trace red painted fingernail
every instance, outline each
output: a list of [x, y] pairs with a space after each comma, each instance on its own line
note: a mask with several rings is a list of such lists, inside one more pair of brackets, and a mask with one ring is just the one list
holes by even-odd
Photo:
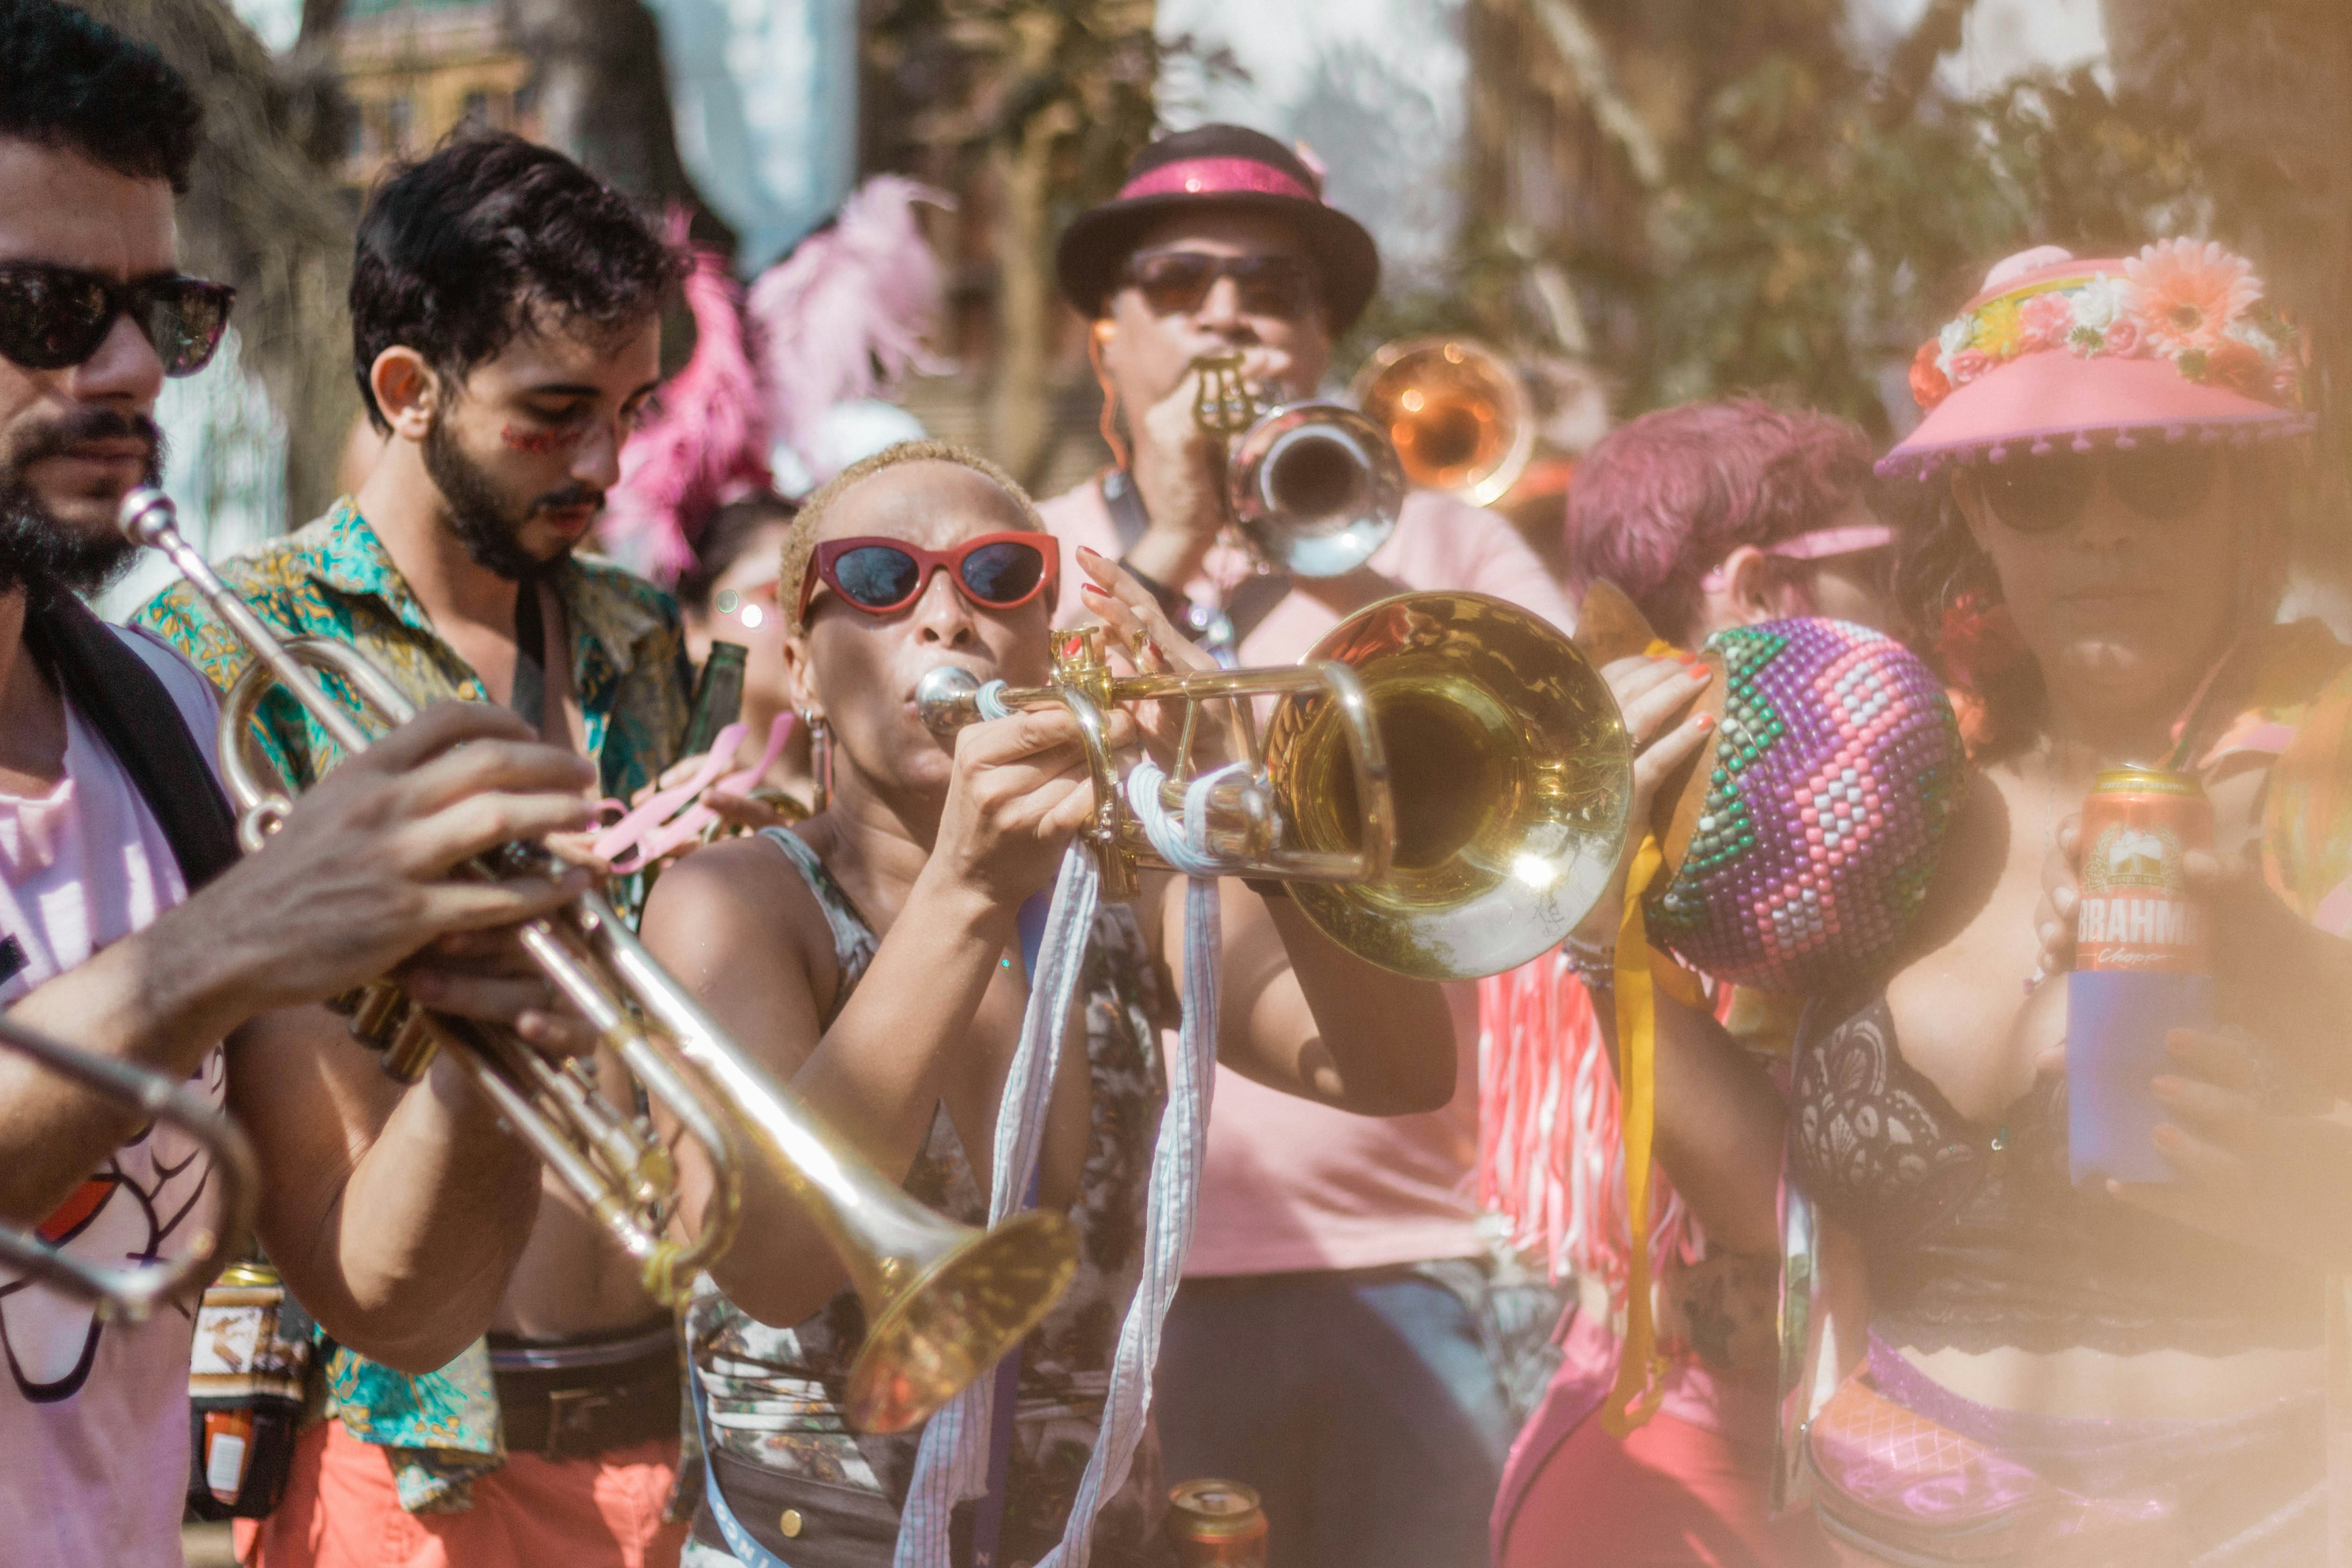
[[1700, 713], [1695, 721], [1696, 728], [1703, 732], [1713, 729], [1717, 721], [1716, 716], [1710, 713]]
[[1080, 558], [1102, 560], [1101, 554], [1088, 547], [1081, 545], [1077, 547], [1076, 553]]

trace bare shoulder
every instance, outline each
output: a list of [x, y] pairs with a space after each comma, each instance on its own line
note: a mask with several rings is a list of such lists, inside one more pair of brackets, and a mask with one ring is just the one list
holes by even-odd
[[748, 958], [772, 966], [778, 958], [797, 957], [801, 963], [778, 966], [803, 974], [814, 992], [828, 993], [838, 979], [831, 932], [824, 911], [808, 885], [782, 851], [755, 835], [723, 840], [689, 854], [660, 877], [647, 901], [643, 924], [645, 938], [663, 961], [675, 966], [709, 970]]

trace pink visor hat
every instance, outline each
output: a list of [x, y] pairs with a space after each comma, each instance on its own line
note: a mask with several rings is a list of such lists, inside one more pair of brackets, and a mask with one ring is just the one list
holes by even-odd
[[2158, 241], [2128, 259], [2081, 260], [2053, 246], [2021, 253], [1994, 268], [1981, 293], [1917, 353], [1910, 372], [1910, 388], [1927, 417], [1876, 466], [1881, 476], [1929, 479], [1954, 466], [2051, 452], [2061, 442], [2082, 453], [2104, 442], [2126, 450], [2145, 440], [2252, 441], [2308, 433], [2314, 422], [2304, 412], [2305, 347], [2298, 333], [2268, 303], [2251, 263], [2210, 241]]

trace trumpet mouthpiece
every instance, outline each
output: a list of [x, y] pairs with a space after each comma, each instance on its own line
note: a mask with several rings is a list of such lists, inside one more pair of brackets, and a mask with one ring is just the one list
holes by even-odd
[[176, 528], [176, 507], [166, 493], [155, 487], [142, 486], [129, 492], [122, 500], [118, 516], [118, 527], [135, 545], [155, 546], [163, 535]]
[[927, 728], [937, 734], [950, 734], [979, 719], [978, 695], [981, 682], [969, 671], [955, 665], [941, 665], [926, 673], [918, 682], [915, 697], [919, 715]]

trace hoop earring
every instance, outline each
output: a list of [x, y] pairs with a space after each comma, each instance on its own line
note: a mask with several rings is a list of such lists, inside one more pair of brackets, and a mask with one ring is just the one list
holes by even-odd
[[820, 714], [805, 717], [810, 738], [811, 763], [814, 784], [812, 815], [822, 814], [828, 809], [833, 788], [833, 745], [829, 724]]
[[1129, 471], [1131, 454], [1117, 426], [1118, 391], [1107, 370], [1103, 357], [1106, 341], [1105, 323], [1097, 321], [1087, 335], [1087, 356], [1103, 396], [1098, 429], [1102, 440], [1113, 455], [1115, 465], [1122, 471]]

